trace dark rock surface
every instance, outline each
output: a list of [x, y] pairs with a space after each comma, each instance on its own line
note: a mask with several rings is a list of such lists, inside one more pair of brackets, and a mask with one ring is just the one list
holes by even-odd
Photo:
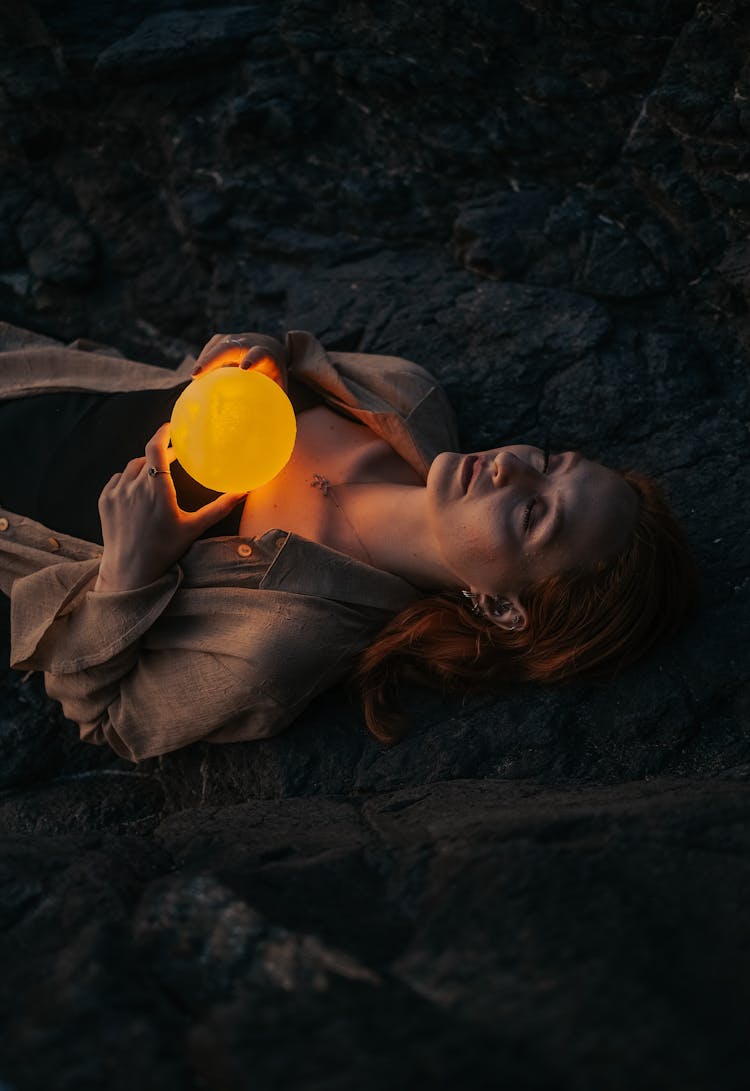
[[321, 698], [286, 735], [260, 744], [194, 747], [136, 767], [82, 743], [34, 678], [4, 672], [0, 681], [1, 1089], [341, 1088], [488, 1087], [551, 1089], [745, 1089], [747, 1082], [750, 722], [748, 632], [750, 189], [750, 11], [740, 0], [624, 4], [549, 0], [373, 4], [319, 0], [91, 3], [18, 0], [0, 15], [0, 318], [66, 341], [84, 335], [150, 362], [174, 364], [218, 331], [312, 329], [328, 347], [393, 353], [417, 359], [439, 375], [458, 410], [465, 448], [546, 436], [616, 464], [646, 467], [665, 483], [690, 532], [704, 575], [704, 606], [686, 634], [607, 687], [572, 685], [450, 702], [416, 690], [406, 698], [415, 729], [399, 747], [383, 751], [367, 735], [345, 689]]

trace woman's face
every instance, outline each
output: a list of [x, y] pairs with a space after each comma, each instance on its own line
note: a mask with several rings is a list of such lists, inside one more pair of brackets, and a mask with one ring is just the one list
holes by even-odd
[[432, 463], [427, 480], [430, 527], [442, 559], [464, 587], [483, 595], [515, 595], [523, 586], [579, 566], [589, 567], [615, 554], [625, 546], [634, 526], [638, 504], [635, 493], [619, 474], [572, 451], [550, 455], [546, 467], [544, 451], [531, 445], [513, 445], [475, 454], [441, 453]]

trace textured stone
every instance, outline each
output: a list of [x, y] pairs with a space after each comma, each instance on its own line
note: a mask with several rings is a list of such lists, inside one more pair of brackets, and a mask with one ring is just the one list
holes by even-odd
[[[459, 781], [374, 795], [353, 805], [320, 797], [180, 813], [159, 826], [157, 846], [137, 837], [66, 837], [50, 838], [6, 838], [0, 846], [0, 911], [8, 933], [0, 943], [6, 967], [0, 998], [10, 1048], [5, 1049], [5, 1074], [25, 1086], [39, 1086], [50, 1063], [56, 1063], [60, 1087], [84, 1078], [124, 1090], [135, 1077], [174, 1086], [345, 1087], [353, 1075], [367, 1088], [410, 1087], [421, 1077], [437, 1087], [453, 1086], [460, 1075], [488, 1089], [506, 1075], [518, 1088], [633, 1086], [645, 1059], [661, 1086], [685, 1069], [687, 1087], [710, 1087], [717, 1046], [723, 1049], [722, 1087], [741, 1088], [745, 1070], [737, 1043], [748, 998], [743, 906], [747, 896], [748, 786], [683, 779], [553, 791], [531, 782]], [[19, 967], [9, 955], [14, 946], [32, 945], [24, 969], [51, 967], [19, 989]], [[401, 924], [387, 948], [372, 943], [377, 914]], [[360, 875], [364, 865], [371, 872], [372, 910], [362, 917]], [[323, 918], [337, 945], [306, 930]]]
[[684, 634], [608, 685], [525, 687], [465, 698], [407, 689], [411, 733], [387, 751], [366, 734], [354, 699], [343, 686], [317, 700], [286, 734], [254, 745], [196, 746], [132, 767], [105, 748], [85, 747], [33, 678], [6, 671], [0, 680], [0, 1011], [4, 1083], [18, 1089], [315, 1089], [453, 1087], [630, 1091], [636, 1085], [696, 1091], [745, 1091], [747, 790], [750, 773], [750, 654], [747, 641], [749, 448], [748, 167], [750, 160], [750, 20], [741, 0], [600, 6], [588, 0], [367, 5], [320, 0], [244, 3], [142, 0], [112, 7], [38, 0], [4, 11], [0, 88], [0, 318], [65, 341], [84, 336], [148, 362], [174, 364], [218, 331], [312, 329], [329, 348], [407, 355], [432, 369], [455, 404], [465, 450], [526, 439], [649, 470], [665, 484], [696, 548], [704, 578], [704, 607]]
[[258, 4], [244, 7], [209, 8], [196, 11], [172, 11], [154, 15], [146, 19], [131, 34], [109, 46], [98, 58], [95, 68], [98, 75], [130, 81], [139, 80], [150, 74], [157, 76], [198, 64], [211, 65], [242, 53], [251, 45], [253, 35], [267, 30], [273, 19], [267, 6]]
[[[655, 294], [666, 287], [667, 280], [648, 249], [647, 240], [652, 237], [662, 249], [665, 244], [665, 232], [656, 225], [644, 224], [638, 232], [632, 232], [603, 213], [595, 213], [576, 197], [562, 198], [555, 190], [543, 189], [498, 195], [491, 206], [470, 207], [461, 214], [454, 225], [455, 250], [458, 257], [469, 270], [494, 279], [521, 280], [532, 284], [565, 286], [601, 298], [626, 299]], [[690, 276], [690, 260], [683, 262], [682, 276]], [[597, 202], [607, 208], [600, 195]]]

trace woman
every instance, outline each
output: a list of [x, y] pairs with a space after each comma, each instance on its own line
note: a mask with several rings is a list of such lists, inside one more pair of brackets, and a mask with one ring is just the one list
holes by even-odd
[[[122, 756], [136, 762], [197, 741], [226, 742], [271, 736], [286, 727], [313, 697], [356, 668], [369, 729], [384, 742], [394, 742], [404, 728], [393, 708], [394, 688], [403, 675], [440, 685], [487, 684], [527, 678], [546, 680], [621, 667], [678, 624], [693, 596], [695, 573], [681, 532], [655, 484], [637, 475], [616, 473], [573, 452], [548, 454], [535, 446], [515, 445], [473, 455], [458, 455], [454, 418], [443, 393], [422, 367], [397, 358], [326, 352], [311, 334], [292, 332], [284, 344], [256, 334], [214, 337], [192, 370], [189, 359], [176, 373], [48, 342], [6, 328], [0, 394], [24, 455], [20, 466], [37, 475], [29, 489], [23, 473], [1, 483], [0, 580], [12, 600], [14, 668], [44, 670], [46, 686], [89, 742], [108, 743]], [[293, 458], [277, 479], [248, 496], [201, 494], [174, 463], [165, 423], [177, 394], [240, 349], [248, 351], [238, 366], [259, 368], [289, 388], [297, 412], [298, 438]], [[50, 445], [33, 437], [34, 424], [51, 411], [69, 417]], [[90, 489], [77, 507], [71, 498], [73, 481]], [[92, 510], [99, 491], [100, 537]], [[38, 472], [40, 445], [49, 452]]]

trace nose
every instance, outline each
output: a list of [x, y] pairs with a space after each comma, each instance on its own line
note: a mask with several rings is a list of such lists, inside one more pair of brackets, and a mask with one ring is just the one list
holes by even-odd
[[506, 450], [498, 452], [493, 461], [493, 484], [497, 487], [502, 487], [513, 484], [528, 484], [535, 488], [541, 475], [538, 470], [528, 463], [522, 460], [512, 452]]

